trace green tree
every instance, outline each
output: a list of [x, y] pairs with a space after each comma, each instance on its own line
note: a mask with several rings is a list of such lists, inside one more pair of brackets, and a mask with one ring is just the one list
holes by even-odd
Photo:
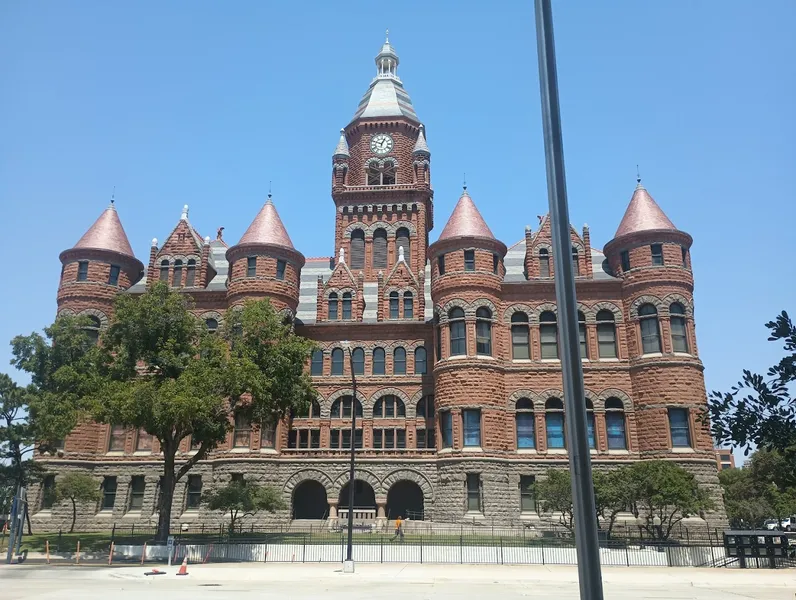
[[[796, 465], [796, 398], [792, 394], [796, 377], [796, 328], [784, 310], [774, 321], [765, 324], [770, 331], [768, 340], [782, 343], [786, 354], [777, 364], [768, 369], [766, 376], [747, 370], [743, 370], [743, 378], [728, 392], [711, 392], [708, 402], [708, 410], [704, 416], [710, 420], [712, 434], [719, 444], [730, 442], [744, 448], [747, 455], [756, 447], [771, 450], [776, 450], [789, 460], [791, 464]], [[796, 468], [790, 476], [790, 482], [796, 485]]]
[[287, 506], [278, 490], [269, 486], [260, 486], [256, 484], [244, 481], [233, 481], [225, 486], [217, 488], [203, 495], [202, 502], [206, 504], [210, 510], [219, 511], [229, 516], [228, 532], [233, 535], [237, 522], [247, 516], [252, 516], [260, 511], [274, 512], [285, 509]]
[[97, 503], [101, 497], [101, 493], [98, 485], [94, 478], [87, 474], [76, 472], [71, 472], [63, 475], [56, 479], [55, 490], [55, 499], [59, 502], [70, 499], [72, 507], [72, 518], [69, 533], [74, 532], [77, 515], [77, 503]]
[[761, 493], [755, 482], [749, 469], [736, 469], [723, 470], [719, 472], [719, 480], [722, 486], [724, 494], [724, 504], [731, 527], [737, 529], [750, 529], [758, 525], [772, 514], [770, 506]]
[[653, 460], [638, 462], [629, 467], [634, 499], [633, 504], [633, 511], [637, 519], [640, 515], [645, 521], [644, 528], [652, 538], [662, 540], [668, 540], [673, 528], [685, 518], [713, 508], [714, 504], [707, 491], [700, 487], [694, 475], [678, 465], [667, 461]]
[[542, 512], [551, 512], [558, 513], [559, 523], [572, 533], [574, 522], [574, 512], [570, 474], [568, 470], [558, 469], [548, 469], [544, 478], [534, 482], [534, 492]]
[[617, 518], [620, 512], [628, 511], [636, 499], [636, 490], [635, 481], [632, 475], [632, 467], [626, 466], [606, 471], [594, 471], [593, 476], [597, 516], [602, 520], [602, 527], [606, 528], [607, 538], [611, 538]]
[[[247, 302], [242, 308], [227, 311], [225, 339], [207, 332], [192, 314], [189, 298], [159, 281], [142, 295], [121, 294], [115, 301], [114, 319], [97, 346], [91, 343], [81, 323], [69, 317], [59, 319], [47, 331], [47, 340], [36, 334], [14, 340], [15, 365], [32, 373], [33, 381], [40, 391], [34, 420], [48, 436], [65, 434], [82, 420], [92, 420], [142, 430], [158, 439], [164, 457], [157, 539], [164, 540], [168, 535], [175, 484], [223, 440], [231, 427], [229, 413], [243, 411], [255, 424], [273, 423], [293, 407], [303, 408], [315, 394], [304, 366], [314, 345], [295, 334], [290, 323], [286, 323], [267, 300]], [[178, 458], [179, 446], [187, 438], [197, 450], [191, 456]]]

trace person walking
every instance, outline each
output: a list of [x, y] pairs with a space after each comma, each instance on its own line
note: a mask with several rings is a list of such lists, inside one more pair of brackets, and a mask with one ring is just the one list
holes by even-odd
[[391, 541], [396, 541], [394, 540], [400, 537], [400, 541], [403, 542], [404, 538], [403, 527], [403, 522], [400, 515], [396, 518], [395, 525], [395, 534]]

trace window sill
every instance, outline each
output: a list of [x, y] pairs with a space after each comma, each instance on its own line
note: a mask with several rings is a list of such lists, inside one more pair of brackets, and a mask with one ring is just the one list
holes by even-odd
[[258, 451], [262, 454], [278, 454], [277, 450], [273, 448], [262, 448]]
[[453, 452], [453, 448], [449, 447], [445, 447], [447, 448], [443, 448], [438, 451], [438, 455], [440, 455], [449, 454]]
[[516, 364], [531, 364], [534, 362], [530, 359], [512, 359], [512, 362]]
[[34, 513], [37, 517], [46, 518], [51, 518], [52, 516], [52, 509], [50, 508], [45, 508], [47, 509], [42, 509], [35, 513]]
[[180, 520], [193, 520], [198, 519], [199, 515], [199, 510], [195, 508], [191, 508], [184, 511], [180, 517]]
[[456, 360], [467, 359], [469, 355], [465, 354], [459, 354], [455, 355], [452, 355], [447, 357], [445, 360]]
[[231, 449], [228, 451], [231, 453], [247, 453], [251, 452], [251, 448], [249, 447], [235, 447]]
[[132, 456], [150, 456], [154, 453], [150, 450], [148, 451], [135, 451]]
[[142, 514], [140, 509], [138, 510], [132, 510], [125, 513], [122, 518], [125, 519], [140, 519]]
[[625, 449], [608, 449], [607, 452], [608, 454], [617, 455], [626, 455], [630, 454], [629, 450]]
[[541, 359], [540, 362], [545, 363], [558, 363], [562, 362], [558, 359], [547, 358], [545, 359]]
[[659, 352], [655, 352], [651, 353], [644, 353], [640, 356], [643, 358], [648, 358], [663, 357], [663, 353]]
[[566, 449], [549, 449], [545, 452], [548, 454], [566, 455], [568, 453]]
[[462, 448], [462, 452], [483, 453], [483, 451], [482, 447], [478, 446], [465, 446]]
[[109, 519], [113, 517], [113, 510], [111, 509], [104, 509], [100, 511], [96, 514], [97, 519], [98, 518], [105, 518]]
[[536, 455], [537, 453], [537, 449], [524, 448], [522, 449], [517, 449], [517, 453], [520, 454], [526, 454]]
[[671, 451], [674, 453], [694, 453], [695, 451], [693, 448], [689, 447], [672, 447]]
[[673, 352], [674, 357], [675, 356], [684, 357], [691, 357], [695, 356], [691, 353], [689, 352]]
[[539, 515], [534, 511], [521, 511], [520, 516], [520, 520], [525, 521], [540, 521], [541, 519]]
[[600, 359], [596, 359], [600, 362], [620, 362], [622, 361], [618, 358], [598, 358]]
[[490, 355], [482, 354], [476, 354], [476, 358], [478, 359], [485, 360], [492, 360], [492, 361], [496, 360], [494, 356]]
[[126, 452], [122, 451], [108, 451], [107, 453], [106, 451], [106, 456], [124, 456]]
[[485, 520], [485, 517], [483, 513], [479, 511], [466, 511], [464, 515], [464, 519], [475, 520]]

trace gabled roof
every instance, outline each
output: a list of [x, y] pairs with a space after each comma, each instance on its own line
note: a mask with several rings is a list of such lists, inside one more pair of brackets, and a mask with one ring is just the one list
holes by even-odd
[[437, 241], [441, 241], [452, 238], [465, 237], [475, 237], [495, 239], [490, 229], [481, 215], [467, 191], [465, 187], [462, 194], [449, 219], [441, 233]]
[[620, 224], [615, 234], [614, 238], [641, 231], [654, 230], [677, 230], [676, 227], [642, 185], [639, 179], [631, 200]]
[[74, 249], [95, 249], [106, 250], [133, 257], [135, 256], [115, 208], [112, 203], [99, 217], [74, 246]]
[[282, 222], [273, 203], [269, 194], [268, 199], [239, 241], [238, 245], [250, 244], [273, 245], [285, 247], [295, 250], [287, 231]]

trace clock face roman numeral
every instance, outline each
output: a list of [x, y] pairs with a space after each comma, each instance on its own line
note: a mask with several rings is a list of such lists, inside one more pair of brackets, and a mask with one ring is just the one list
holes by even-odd
[[392, 138], [386, 134], [376, 134], [371, 139], [371, 149], [374, 153], [382, 155], [389, 153], [392, 149], [394, 144]]

